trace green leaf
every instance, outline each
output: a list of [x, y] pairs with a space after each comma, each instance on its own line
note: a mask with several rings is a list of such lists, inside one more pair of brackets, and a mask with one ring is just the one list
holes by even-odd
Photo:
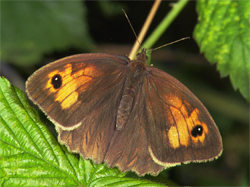
[[194, 36], [200, 46], [200, 51], [204, 53], [206, 58], [212, 63], [217, 63], [217, 68], [220, 72], [221, 76], [224, 77], [229, 75], [234, 89], [238, 89], [245, 98], [249, 101], [249, 88], [250, 66], [250, 13], [249, 9], [250, 5], [250, 0], [243, 1], [223, 0], [219, 1], [209, 0], [200, 0], [197, 4], [197, 9], [199, 16], [199, 22], [196, 26], [194, 33]]
[[1, 59], [7, 61], [21, 65], [29, 65], [39, 60], [46, 53], [57, 50], [62, 50], [70, 47], [74, 47], [82, 49], [89, 50], [92, 42], [88, 33], [87, 24], [85, 20], [84, 20], [86, 12], [82, 1], [1, 1]]
[[77, 159], [73, 154], [68, 152], [65, 147], [60, 145], [45, 125], [41, 121], [37, 111], [30, 107], [23, 93], [18, 89], [12, 86], [6, 78], [0, 78], [0, 182], [1, 186], [33, 186], [40, 186], [38, 187], [47, 186], [116, 186], [163, 186], [163, 185], [144, 180], [140, 180], [129, 178], [124, 178], [125, 174], [120, 172], [117, 168], [110, 169], [105, 165], [95, 165], [89, 160]]

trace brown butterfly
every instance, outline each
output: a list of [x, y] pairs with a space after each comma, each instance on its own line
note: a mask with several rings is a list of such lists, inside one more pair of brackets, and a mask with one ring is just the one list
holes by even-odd
[[163, 169], [183, 163], [208, 161], [218, 157], [222, 152], [222, 140], [218, 129], [209, 113], [197, 97], [175, 78], [164, 72], [152, 66], [147, 66], [146, 50], [144, 49], [137, 56], [135, 60], [131, 60], [127, 57], [113, 54], [99, 53], [82, 54], [71, 56], [58, 60], [43, 67], [33, 74], [26, 83], [26, 90], [31, 100], [40, 107], [55, 125], [59, 135], [58, 140], [67, 146], [70, 151], [80, 153], [84, 159], [91, 159], [98, 164], [104, 162], [110, 167], [117, 167], [122, 171], [133, 171], [140, 175], [149, 174], [156, 175]]

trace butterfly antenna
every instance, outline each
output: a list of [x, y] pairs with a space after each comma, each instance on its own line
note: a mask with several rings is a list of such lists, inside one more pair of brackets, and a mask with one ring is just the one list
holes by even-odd
[[145, 22], [144, 23], [142, 28], [138, 37], [137, 37], [133, 28], [124, 10], [123, 11], [133, 31], [135, 35], [137, 40], [136, 41], [134, 44], [132, 49], [128, 57], [133, 60], [137, 52], [139, 47], [142, 48], [140, 42], [142, 42], [154, 17], [162, 0], [155, 0], [153, 5], [147, 17]]
[[167, 44], [165, 44], [156, 48], [150, 50], [152, 51], [156, 50], [169, 45], [176, 43], [183, 40], [190, 39], [190, 37], [186, 37], [182, 38], [178, 40], [171, 42]]
[[139, 44], [141, 48], [141, 44], [140, 41], [139, 41], [135, 31], [126, 13], [124, 9], [122, 9], [123, 12], [132, 30], [136, 38], [138, 43], [139, 43]]

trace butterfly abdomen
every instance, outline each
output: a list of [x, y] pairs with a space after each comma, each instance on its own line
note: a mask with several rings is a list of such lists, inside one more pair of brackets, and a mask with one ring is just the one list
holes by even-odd
[[142, 82], [142, 78], [146, 70], [145, 63], [142, 59], [138, 60], [139, 59], [136, 59], [130, 62], [128, 66], [129, 67], [131, 71], [127, 78], [125, 85], [125, 86], [121, 99], [118, 109], [117, 113], [116, 124], [116, 130], [122, 130], [125, 126], [128, 120], [133, 106], [133, 102], [136, 96], [137, 91]]

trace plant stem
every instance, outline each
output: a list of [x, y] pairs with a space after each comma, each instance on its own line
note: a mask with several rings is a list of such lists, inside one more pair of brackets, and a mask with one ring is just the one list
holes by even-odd
[[153, 5], [145, 22], [139, 34], [138, 38], [136, 38], [136, 40], [131, 51], [129, 55], [129, 58], [132, 59], [134, 58], [138, 50], [141, 45], [141, 43], [143, 40], [154, 17], [156, 12], [157, 12], [159, 6], [161, 2], [161, 0], [155, 0], [154, 4]]
[[177, 16], [179, 13], [184, 7], [187, 4], [188, 0], [181, 0], [174, 4], [173, 3], [173, 7], [171, 11], [167, 14], [163, 20], [153, 32], [148, 38], [142, 46], [142, 48], [148, 48], [146, 49], [152, 48], [152, 47], [154, 44], [160, 37]]

